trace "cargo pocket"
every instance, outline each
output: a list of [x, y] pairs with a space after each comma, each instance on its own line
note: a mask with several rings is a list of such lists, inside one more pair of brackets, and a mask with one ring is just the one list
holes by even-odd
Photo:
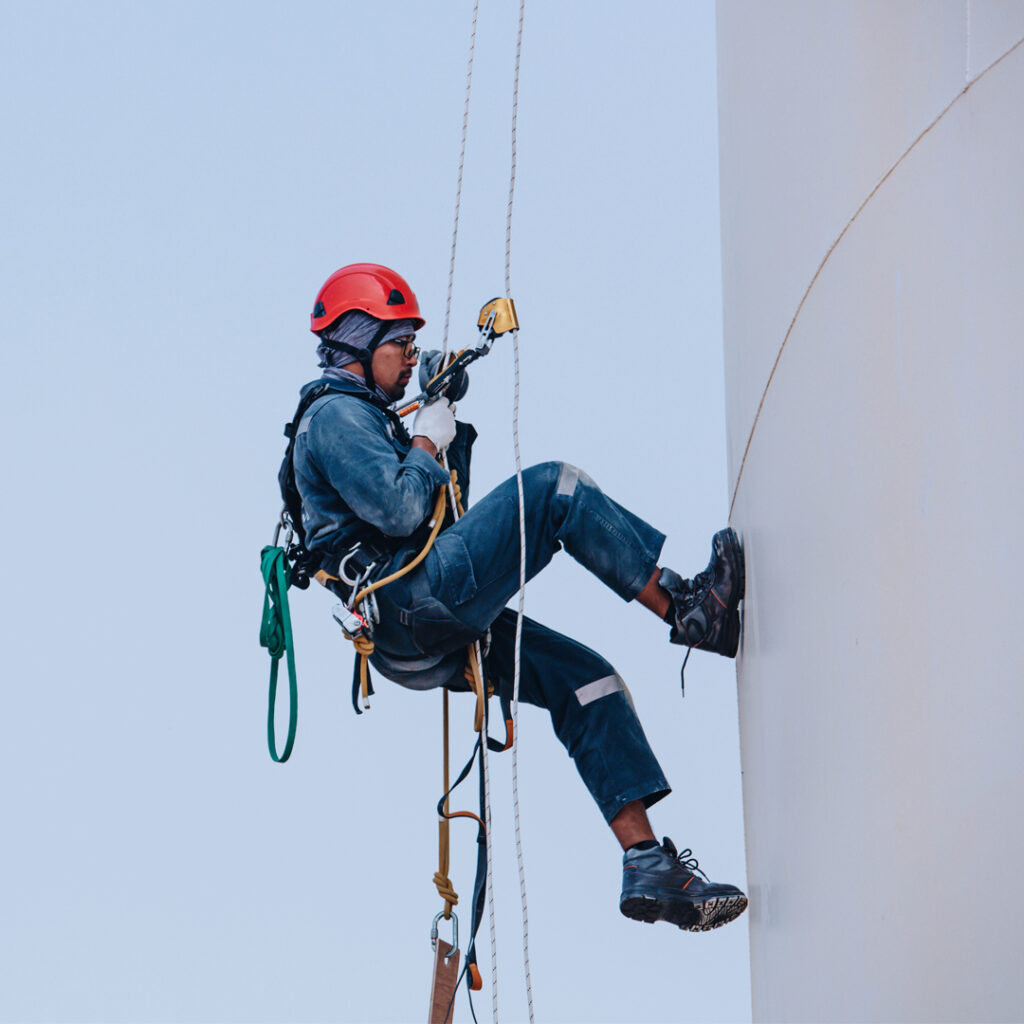
[[445, 605], [453, 608], [471, 601], [476, 595], [478, 589], [471, 558], [465, 543], [457, 533], [449, 532], [440, 537], [434, 547], [433, 573], [436, 577], [432, 591]]
[[409, 628], [413, 643], [417, 650], [424, 654], [435, 655], [442, 655], [466, 646], [475, 640], [477, 636], [476, 632], [456, 618], [443, 603], [432, 597], [428, 597], [417, 603], [409, 615]]

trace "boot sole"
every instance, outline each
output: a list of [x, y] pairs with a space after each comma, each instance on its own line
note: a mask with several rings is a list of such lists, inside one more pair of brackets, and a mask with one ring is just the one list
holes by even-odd
[[734, 528], [728, 527], [727, 531], [729, 543], [729, 553], [734, 569], [736, 577], [736, 585], [735, 592], [727, 607], [729, 611], [735, 611], [745, 594], [745, 555]]
[[702, 903], [689, 903], [656, 899], [651, 897], [631, 897], [621, 901], [620, 912], [628, 918], [646, 923], [665, 921], [685, 930], [700, 932], [714, 930], [734, 920], [746, 909], [749, 900], [744, 895], [714, 897]]
[[716, 652], [728, 658], [735, 658], [738, 652], [741, 628], [738, 605], [745, 595], [745, 556], [734, 528], [728, 527], [727, 531], [728, 547], [728, 555], [735, 573], [736, 585], [732, 599], [727, 606], [727, 621], [724, 626], [722, 640]]
[[728, 658], [735, 658], [738, 651], [741, 628], [739, 613], [735, 609], [727, 612], [728, 619], [725, 625], [721, 645], [716, 651]]

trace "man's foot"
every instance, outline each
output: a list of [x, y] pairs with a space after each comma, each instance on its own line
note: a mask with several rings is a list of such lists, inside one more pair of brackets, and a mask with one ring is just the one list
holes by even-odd
[[744, 594], [745, 576], [743, 551], [735, 531], [730, 527], [716, 533], [713, 538], [711, 559], [706, 569], [691, 580], [686, 580], [670, 569], [662, 569], [658, 582], [670, 595], [672, 605], [668, 619], [672, 627], [670, 639], [673, 643], [694, 647], [735, 658], [738, 649], [740, 625], [737, 607]]
[[712, 883], [700, 872], [698, 863], [688, 848], [679, 855], [670, 839], [665, 837], [661, 846], [643, 850], [633, 848], [625, 852], [623, 860], [623, 886], [620, 898], [620, 911], [625, 917], [649, 923], [665, 921], [689, 931], [708, 931], [719, 927], [738, 917], [747, 908], [747, 896], [733, 885]]

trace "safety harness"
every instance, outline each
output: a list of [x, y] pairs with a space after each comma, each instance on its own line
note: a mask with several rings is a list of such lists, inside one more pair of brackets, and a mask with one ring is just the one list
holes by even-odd
[[[515, 386], [512, 423], [520, 522], [520, 584], [514, 660], [511, 709], [501, 700], [507, 740], [501, 747], [487, 733], [487, 686], [484, 677], [486, 654], [477, 641], [468, 652], [466, 674], [477, 696], [477, 737], [472, 755], [454, 784], [449, 786], [448, 743], [448, 689], [443, 690], [444, 722], [444, 794], [439, 802], [439, 868], [434, 880], [445, 907], [435, 918], [431, 932], [435, 961], [429, 1016], [431, 1024], [450, 1024], [459, 974], [458, 923], [452, 910], [458, 900], [448, 877], [448, 825], [451, 817], [473, 817], [478, 823], [478, 862], [471, 914], [471, 940], [464, 969], [470, 989], [482, 988], [475, 952], [475, 935], [479, 926], [490, 871], [487, 751], [512, 748], [511, 768], [515, 840], [522, 900], [524, 973], [530, 1024], [535, 1024], [529, 955], [526, 892], [518, 809], [517, 748], [513, 736], [519, 698], [520, 654], [526, 574], [526, 549], [523, 483], [518, 438], [519, 379], [518, 326], [511, 298], [495, 300], [481, 311], [479, 327], [487, 320], [495, 335], [511, 329]], [[268, 719], [268, 742], [273, 760], [286, 761], [294, 743], [297, 702], [287, 589], [291, 584], [304, 589], [319, 570], [312, 567], [301, 534], [301, 505], [292, 472], [288, 480], [281, 483], [285, 506], [271, 546], [263, 550], [262, 567], [267, 590], [260, 639], [272, 658]], [[360, 610], [388, 580], [365, 586], [361, 579], [334, 615], [356, 647], [358, 657], [353, 680], [353, 701], [358, 714], [358, 694], [365, 700], [374, 690], [366, 665], [372, 650], [372, 603], [369, 622]], [[453, 289], [479, 2], [474, 0], [468, 58], [442, 352], [446, 354]], [[517, 114], [525, 0], [519, 0], [511, 113], [511, 157], [505, 237], [505, 292], [511, 296], [511, 233], [517, 157]], [[289, 731], [284, 753], [278, 758], [273, 731], [278, 662], [286, 654], [288, 659], [290, 700]], [[480, 766], [480, 814], [449, 811], [450, 792], [465, 779], [476, 760]], [[400, 411], [405, 415], [448, 385], [441, 379], [483, 352], [465, 360], [461, 352], [414, 403]], [[336, 342], [330, 345], [353, 354], [363, 367], [366, 382], [373, 393], [372, 350], [380, 342], [381, 334], [360, 354]], [[491, 892], [492, 1017], [497, 1024], [498, 1002], [493, 896]], [[367, 580], [374, 567], [359, 567], [359, 557], [350, 551], [345, 575], [364, 573]], [[453, 942], [449, 944], [438, 938], [437, 925], [442, 916], [452, 920]], [[432, 519], [430, 545], [444, 522], [441, 491]], [[458, 481], [453, 477], [449, 492], [454, 516], [459, 514]], [[295, 433], [301, 416], [296, 413], [285, 463], [290, 463]], [[510, 314], [510, 326], [498, 328], [496, 318]], [[281, 529], [287, 529], [284, 547], [277, 546]], [[322, 307], [313, 316], [326, 315]]]
[[[415, 399], [396, 412], [370, 391], [353, 392], [340, 383], [324, 379], [303, 393], [292, 420], [283, 428], [288, 443], [278, 476], [283, 505], [272, 543], [261, 551], [261, 568], [266, 587], [260, 641], [271, 656], [267, 727], [268, 748], [272, 759], [280, 764], [288, 760], [293, 749], [297, 724], [297, 683], [287, 590], [292, 586], [305, 590], [313, 578], [341, 599], [331, 612], [357, 653], [353, 663], [352, 704], [357, 715], [368, 708], [373, 689], [368, 660], [374, 651], [373, 628], [380, 619], [374, 592], [417, 568], [428, 554], [445, 523], [455, 521], [465, 513], [457, 473], [450, 469], [450, 486], [440, 487], [431, 515], [419, 529], [427, 534], [418, 553], [398, 570], [371, 583], [374, 572], [393, 558], [397, 548], [384, 543], [358, 542], [337, 561], [337, 574], [329, 572], [306, 546], [301, 499], [295, 478], [294, 448], [301, 421], [316, 401], [334, 391], [370, 402], [386, 414], [402, 444], [412, 443], [400, 418], [447, 391], [467, 365], [486, 354], [499, 335], [519, 328], [513, 300], [498, 297], [484, 305], [477, 320], [482, 344], [456, 354]], [[447, 960], [458, 950], [458, 924], [452, 910], [459, 900], [448, 876], [450, 820], [464, 816], [477, 822], [478, 857], [470, 914], [470, 937], [464, 967], [470, 989], [479, 990], [482, 984], [476, 956], [476, 936], [482, 917], [487, 885], [487, 841], [484, 748], [497, 753], [511, 749], [514, 740], [513, 717], [508, 695], [498, 695], [506, 734], [503, 740], [492, 739], [488, 730], [488, 699], [493, 691], [485, 679], [489, 640], [468, 646], [464, 674], [476, 699], [474, 726], [477, 736], [471, 755], [453, 784], [449, 782], [449, 708], [447, 688], [443, 700], [443, 793], [437, 805], [439, 820], [439, 857], [434, 882], [445, 905], [432, 922], [431, 938], [437, 949], [439, 919], [453, 920], [453, 943], [447, 947]], [[289, 725], [284, 750], [277, 754], [275, 719], [279, 661], [286, 656], [289, 681]], [[479, 770], [479, 813], [449, 810], [450, 795], [468, 776], [476, 763]]]

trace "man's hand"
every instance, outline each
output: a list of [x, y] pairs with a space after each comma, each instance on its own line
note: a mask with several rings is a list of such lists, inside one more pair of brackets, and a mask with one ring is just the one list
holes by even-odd
[[[419, 383], [421, 391], [426, 391], [429, 383], [442, 369], [442, 353], [433, 349], [421, 354], [419, 361]], [[463, 368], [455, 374], [449, 382], [444, 393], [452, 402], [458, 402], [463, 398], [468, 388], [469, 382], [468, 372]]]
[[416, 413], [412, 424], [413, 447], [427, 447], [416, 443], [424, 439], [434, 447], [433, 454], [449, 445], [454, 438], [456, 433], [455, 418], [450, 402], [444, 398], [440, 398], [420, 408]]

